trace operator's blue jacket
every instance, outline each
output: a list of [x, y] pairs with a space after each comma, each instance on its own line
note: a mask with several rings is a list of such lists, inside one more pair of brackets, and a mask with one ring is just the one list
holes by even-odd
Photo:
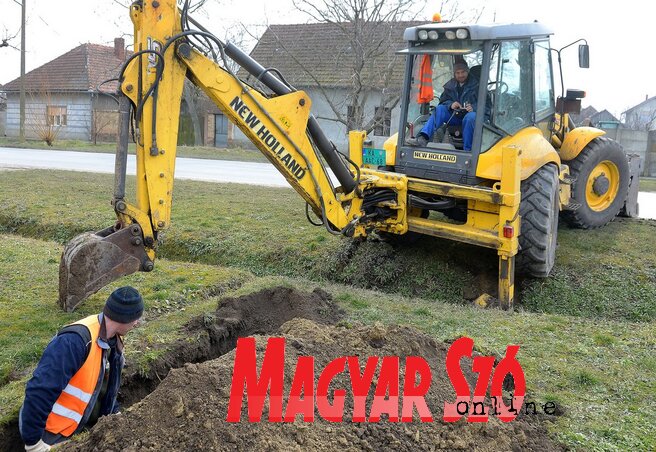
[[460, 94], [458, 92], [458, 82], [454, 79], [449, 80], [445, 85], [443, 85], [444, 90], [439, 99], [440, 105], [443, 105], [449, 108], [453, 102], [458, 101], [464, 108], [464, 103], [467, 102], [471, 104], [474, 112], [477, 110], [478, 90], [479, 88], [478, 83], [478, 79], [472, 76], [468, 76]]
[[[455, 79], [451, 79], [443, 86], [444, 90], [439, 99], [439, 105], [445, 105], [451, 112], [450, 108], [453, 102], [457, 101], [464, 107], [465, 102], [470, 103], [473, 109], [473, 113], [477, 111], [478, 92], [479, 86], [479, 81], [476, 77], [469, 75], [460, 94], [458, 94], [458, 84]], [[489, 122], [491, 115], [491, 111], [492, 109], [490, 96], [488, 95], [488, 101], [485, 107], [485, 120]]]
[[[46, 347], [39, 363], [26, 387], [25, 398], [19, 417], [19, 428], [24, 444], [30, 445], [35, 444], [44, 436], [46, 421], [54, 404], [71, 379], [83, 365], [86, 359], [88, 348], [84, 338], [76, 332], [64, 330], [56, 335]], [[109, 371], [109, 377], [105, 396], [101, 401], [101, 416], [118, 412], [119, 408], [117, 398], [124, 361], [123, 355], [119, 348], [116, 338], [107, 342], [99, 338], [98, 345], [103, 349], [103, 353], [108, 353], [107, 363], [105, 371]], [[102, 325], [103, 313], [98, 318]]]

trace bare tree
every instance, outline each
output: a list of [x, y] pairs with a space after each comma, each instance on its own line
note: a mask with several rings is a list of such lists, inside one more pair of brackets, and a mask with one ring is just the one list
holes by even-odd
[[31, 135], [45, 142], [48, 146], [52, 146], [55, 142], [62, 128], [67, 122], [67, 107], [61, 104], [55, 100], [52, 92], [46, 88], [47, 83], [44, 83], [42, 87], [35, 90], [26, 92], [30, 100], [26, 108], [26, 127], [28, 131], [31, 131]]
[[202, 91], [198, 87], [186, 80], [183, 89], [183, 99], [187, 106], [187, 111], [191, 120], [194, 133], [194, 146], [203, 146], [203, 136], [201, 122], [201, 115], [198, 107], [200, 98], [202, 95]]
[[[183, 91], [183, 96], [193, 126], [195, 146], [200, 146], [204, 144], [203, 135], [202, 119], [205, 112], [206, 113], [211, 102], [208, 102], [201, 89], [192, 83], [186, 82]], [[239, 25], [228, 28], [225, 32], [223, 42], [230, 42], [238, 47], [243, 48], [246, 37], [246, 31], [243, 26]], [[235, 62], [228, 58], [224, 62], [216, 51], [212, 49], [201, 40], [198, 40], [199, 49], [204, 49], [204, 53], [215, 60], [218, 64], [225, 67], [232, 72], [238, 71], [239, 67]]]
[[452, 22], [473, 23], [477, 23], [481, 18], [485, 11], [485, 7], [468, 9], [464, 10], [460, 2], [453, 0], [442, 0], [437, 11], [445, 21]]
[[[419, 17], [426, 22], [426, 16], [438, 11], [454, 20], [460, 19], [477, 21], [483, 10], [462, 11], [455, 0], [444, 0], [440, 2], [438, 10], [427, 13], [425, 0], [293, 0], [294, 7], [306, 14], [313, 22], [329, 24], [337, 42], [343, 43], [341, 47], [332, 50], [338, 54], [334, 57], [334, 72], [347, 77], [340, 82], [346, 89], [346, 96], [335, 96], [328, 83], [324, 82], [314, 67], [305, 63], [299, 59], [293, 43], [285, 42], [282, 37], [276, 36], [279, 45], [312, 81], [332, 110], [333, 118], [323, 118], [337, 121], [345, 125], [348, 130], [361, 129], [370, 132], [385, 121], [384, 112], [390, 111], [399, 104], [402, 86], [398, 78], [404, 61], [395, 52], [404, 46], [402, 39], [403, 30], [394, 25], [402, 21], [415, 21]], [[377, 107], [374, 111], [368, 111], [365, 107], [374, 96], [378, 96]]]
[[[335, 58], [336, 63], [335, 72], [340, 72], [351, 79], [346, 81], [347, 89], [346, 96], [342, 98], [333, 96], [311, 67], [306, 67], [297, 58], [296, 61], [315, 83], [330, 107], [337, 121], [345, 125], [349, 129], [373, 130], [379, 119], [369, 115], [365, 109], [373, 88], [382, 93], [380, 107], [394, 108], [400, 99], [400, 86], [391, 86], [390, 81], [395, 66], [401, 61], [394, 53], [400, 41], [391, 23], [414, 18], [413, 9], [419, 2], [415, 0], [405, 1], [379, 0], [325, 0], [318, 2], [310, 0], [294, 0], [294, 6], [309, 16], [313, 21], [330, 24], [338, 39], [346, 44], [342, 49], [335, 49], [342, 54]], [[348, 67], [342, 66], [346, 61]]]
[[0, 39], [0, 48], [3, 47], [10, 47], [16, 50], [20, 51], [20, 49], [9, 43], [11, 41], [17, 37], [20, 32], [20, 28], [19, 31], [12, 35], [9, 34], [8, 30], [5, 26], [4, 28], [3, 35]]
[[648, 131], [652, 129], [656, 124], [656, 107], [649, 108], [637, 109], [630, 114], [625, 116], [625, 123], [626, 127], [632, 130], [644, 130]]
[[[203, 133], [203, 129], [201, 120], [204, 116], [204, 112], [199, 110], [199, 106], [205, 104], [202, 100], [203, 93], [201, 89], [193, 84], [186, 81], [183, 88], [183, 99], [187, 106], [187, 110], [192, 123], [194, 134], [194, 146], [201, 146], [204, 144]], [[197, 0], [195, 1], [185, 0], [182, 6], [188, 6], [187, 14], [190, 15], [197, 12], [202, 13], [207, 0]], [[201, 39], [196, 39], [197, 43], [201, 49], [205, 48], [205, 53], [208, 55], [216, 53], [212, 49], [210, 45], [205, 46], [205, 42]]]
[[92, 112], [91, 124], [90, 131], [92, 143], [95, 145], [100, 141], [111, 139], [110, 136], [116, 137], [116, 132], [118, 128], [118, 112], [115, 110], [106, 110], [94, 109]]

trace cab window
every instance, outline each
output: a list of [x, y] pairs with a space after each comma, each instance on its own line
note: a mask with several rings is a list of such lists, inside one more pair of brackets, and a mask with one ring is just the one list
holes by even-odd
[[[406, 133], [406, 138], [414, 138], [428, 119], [432, 111], [439, 103], [439, 99], [444, 90], [444, 85], [453, 78], [454, 74], [453, 66], [457, 59], [462, 59], [467, 62], [470, 69], [470, 77], [480, 78], [480, 66], [483, 60], [482, 44], [470, 42], [463, 43], [449, 41], [437, 44], [432, 49], [430, 54], [416, 54], [412, 56], [412, 82], [408, 102], [406, 122], [407, 126]], [[432, 90], [432, 98], [429, 99], [421, 95], [421, 88], [429, 79]]]
[[550, 55], [549, 44], [548, 40], [534, 42], [535, 76], [535, 106], [536, 120], [539, 121], [546, 117], [550, 117], [555, 111], [554, 103], [553, 80], [552, 68]]
[[498, 54], [493, 56], [497, 71], [496, 79], [490, 80], [489, 87], [494, 94], [493, 124], [508, 134], [512, 134], [533, 123], [533, 94], [532, 59], [529, 41], [504, 41], [494, 50]]

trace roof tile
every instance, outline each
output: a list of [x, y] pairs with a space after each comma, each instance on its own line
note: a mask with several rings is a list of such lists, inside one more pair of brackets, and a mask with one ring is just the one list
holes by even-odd
[[[355, 27], [353, 23], [325, 23], [270, 25], [251, 53], [252, 57], [265, 67], [278, 69], [290, 84], [300, 87], [322, 85], [328, 87], [351, 87], [356, 83], [354, 69], [357, 65], [355, 51], [351, 48], [352, 42], [361, 42], [366, 56], [360, 74], [362, 83], [368, 87], [382, 87], [396, 84], [400, 87], [404, 71], [403, 58], [395, 53], [408, 45], [403, 39], [403, 32], [406, 28], [424, 23], [416, 21], [401, 21], [399, 22], [369, 22], [360, 27]], [[384, 79], [388, 65], [392, 66], [391, 79], [386, 83]], [[239, 76], [247, 76], [242, 70]], [[380, 43], [389, 41], [389, 45]]]
[[[116, 57], [114, 47], [87, 43], [79, 46], [43, 65], [29, 72], [25, 76], [27, 90], [48, 91], [81, 91], [86, 92], [96, 90], [103, 81], [117, 77], [118, 72], [124, 61]], [[4, 85], [3, 90], [8, 91], [20, 91], [20, 77]], [[116, 81], [100, 85], [100, 91], [111, 93], [115, 92], [118, 86]]]

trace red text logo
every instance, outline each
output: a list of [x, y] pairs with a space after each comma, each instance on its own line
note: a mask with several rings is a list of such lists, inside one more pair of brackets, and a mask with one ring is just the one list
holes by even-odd
[[[406, 356], [404, 377], [400, 376], [401, 359], [397, 356], [368, 356], [361, 371], [361, 358], [357, 356], [338, 357], [327, 364], [315, 379], [315, 361], [313, 356], [298, 357], [284, 410], [285, 338], [269, 338], [260, 369], [258, 374], [255, 338], [238, 338], [227, 415], [227, 422], [240, 422], [245, 393], [249, 422], [261, 422], [265, 401], [269, 399], [269, 422], [292, 422], [299, 414], [307, 422], [314, 422], [315, 411], [326, 421], [343, 422], [347, 390], [351, 393], [353, 400], [352, 422], [378, 422], [383, 414], [392, 422], [412, 422], [415, 410], [422, 422], [432, 422], [433, 418], [426, 401], [432, 378], [431, 368], [426, 360], [419, 356]], [[508, 346], [505, 357], [495, 366], [495, 357], [475, 356], [470, 369], [478, 375], [473, 394], [459, 363], [462, 357], [472, 358], [474, 340], [464, 337], [454, 342], [447, 353], [446, 366], [450, 381], [456, 393], [456, 402], [445, 402], [443, 420], [453, 423], [466, 415], [468, 422], [486, 422], [489, 415], [496, 415], [505, 422], [513, 420], [522, 406], [526, 386], [523, 371], [515, 356], [520, 346]], [[506, 406], [502, 397], [502, 387], [506, 375], [511, 375], [514, 380], [515, 395], [511, 398], [510, 406]], [[336, 389], [329, 394], [329, 388], [338, 375], [348, 372], [349, 387]], [[367, 396], [380, 366], [371, 405], [367, 408]], [[490, 387], [491, 403], [484, 404], [488, 387]]]

